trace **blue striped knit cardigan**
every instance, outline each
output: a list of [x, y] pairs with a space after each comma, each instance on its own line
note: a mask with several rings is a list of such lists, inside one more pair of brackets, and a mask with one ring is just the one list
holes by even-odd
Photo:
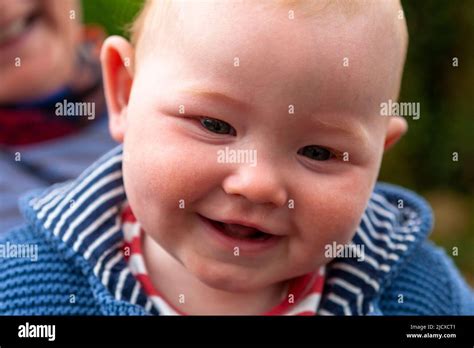
[[[118, 216], [121, 205], [126, 199], [122, 178], [122, 147], [117, 147], [94, 164], [74, 181], [55, 185], [46, 190], [29, 193], [19, 202], [27, 223], [3, 236], [0, 242], [4, 254], [0, 261], [0, 314], [7, 315], [140, 315], [159, 314], [146, 295], [140, 284], [133, 276], [122, 253], [123, 234]], [[426, 240], [432, 226], [431, 210], [424, 200], [410, 191], [387, 184], [378, 184], [373, 193], [352, 242], [364, 246], [365, 256], [363, 261], [352, 258], [336, 258], [327, 267], [327, 278], [319, 309], [320, 315], [453, 315], [474, 314], [474, 296], [447, 255]], [[6, 249], [13, 246], [37, 246], [38, 256], [36, 262], [30, 258], [5, 255]], [[399, 202], [403, 202], [403, 208], [399, 209]]]

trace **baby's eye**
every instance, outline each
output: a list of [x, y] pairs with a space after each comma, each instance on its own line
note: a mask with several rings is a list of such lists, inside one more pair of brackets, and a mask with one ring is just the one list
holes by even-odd
[[323, 147], [315, 145], [310, 145], [312, 146], [306, 146], [300, 149], [297, 153], [303, 156], [309, 157], [310, 159], [318, 161], [326, 161], [330, 159], [334, 156], [331, 151]]
[[236, 132], [234, 128], [227, 123], [223, 121], [216, 119], [205, 117], [201, 117], [200, 120], [201, 125], [208, 130], [214, 133], [221, 134], [227, 134], [235, 136]]

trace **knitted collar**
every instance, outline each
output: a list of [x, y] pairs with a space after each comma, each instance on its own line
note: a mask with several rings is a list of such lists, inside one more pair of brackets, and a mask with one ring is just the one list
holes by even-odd
[[[122, 177], [122, 146], [118, 146], [96, 162], [74, 181], [55, 185], [44, 191], [35, 191], [22, 198], [23, 213], [27, 217], [29, 224], [45, 235], [47, 239], [57, 241], [58, 248], [62, 250], [64, 255], [86, 265], [116, 299], [124, 301], [144, 307], [149, 313], [158, 314], [140, 284], [132, 274], [125, 258], [123, 249], [124, 235], [120, 219], [120, 211], [126, 199]], [[354, 245], [364, 248], [364, 258], [346, 257], [336, 258], [327, 265], [325, 287], [318, 311], [319, 315], [364, 315], [374, 313], [374, 304], [381, 292], [397, 274], [400, 267], [412, 252], [429, 234], [432, 224], [432, 216], [430, 208], [424, 200], [410, 191], [388, 184], [377, 184], [367, 206], [353, 240]]]

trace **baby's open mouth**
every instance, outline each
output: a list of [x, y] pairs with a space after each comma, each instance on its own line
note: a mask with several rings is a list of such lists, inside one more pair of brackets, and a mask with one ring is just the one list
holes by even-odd
[[264, 232], [254, 228], [238, 224], [225, 223], [218, 221], [214, 220], [201, 216], [205, 220], [222, 233], [230, 237], [243, 240], [265, 241], [275, 236]]
[[225, 234], [232, 237], [242, 239], [266, 240], [272, 236], [257, 229], [236, 224], [227, 224], [220, 222], [212, 220], [212, 223]]

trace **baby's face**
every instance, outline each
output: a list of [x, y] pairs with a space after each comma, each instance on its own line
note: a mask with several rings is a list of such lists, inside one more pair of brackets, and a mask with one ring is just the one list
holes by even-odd
[[[128, 103], [118, 121], [112, 122], [111, 129], [117, 139], [124, 137], [124, 181], [129, 203], [147, 234], [203, 282], [213, 287], [233, 291], [256, 289], [312, 271], [331, 260], [324, 257], [325, 246], [334, 242], [347, 243], [353, 237], [376, 180], [387, 134], [387, 124], [378, 113], [381, 101], [396, 97], [403, 55], [393, 45], [386, 22], [390, 16], [366, 12], [348, 19], [331, 12], [318, 18], [299, 18], [297, 8], [294, 20], [288, 19], [288, 9], [262, 9], [245, 1], [232, 5], [200, 2], [195, 5], [187, 3], [180, 16], [181, 34], [165, 50], [149, 36], [149, 53], [140, 52]], [[255, 223], [272, 234], [277, 242], [262, 250], [253, 250], [240, 242], [226, 244], [210, 232], [202, 217], [218, 221]], [[235, 163], [230, 159], [223, 164], [218, 152], [227, 149], [256, 151], [256, 162]]]
[[51, 93], [62, 85], [66, 83], [69, 78], [75, 62], [76, 48], [80, 27], [80, 8], [77, 0], [0, 0], [0, 103], [16, 102], [31, 99], [35, 99]]

